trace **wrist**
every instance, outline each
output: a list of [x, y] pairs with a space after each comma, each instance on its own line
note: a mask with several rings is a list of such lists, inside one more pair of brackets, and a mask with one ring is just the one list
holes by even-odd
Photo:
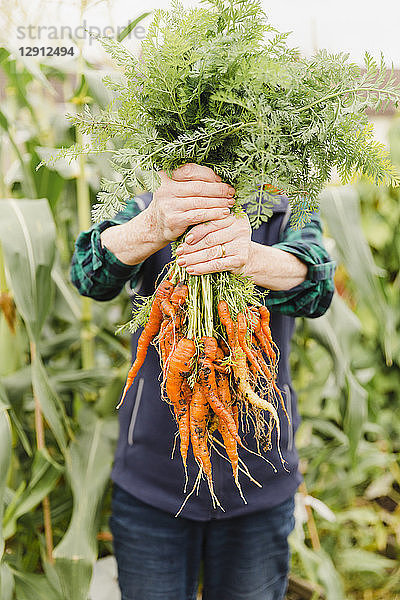
[[166, 245], [158, 233], [158, 229], [155, 227], [150, 214], [145, 210], [126, 223], [108, 228], [101, 233], [101, 243], [119, 259], [123, 263], [127, 265], [132, 266], [139, 264]]
[[[260, 264], [265, 263], [265, 256], [263, 257], [260, 256], [260, 245], [255, 242], [251, 241], [249, 251], [248, 258], [242, 272], [243, 275], [249, 277], [256, 282], [257, 274], [260, 270]], [[267, 247], [263, 246], [263, 250]]]
[[158, 251], [162, 248], [167, 245], [168, 241], [164, 239], [153, 212], [149, 206], [135, 217], [125, 224], [126, 230], [124, 237], [128, 241], [126, 250], [135, 256], [139, 253], [141, 257], [141, 261]]
[[304, 281], [307, 275], [307, 266], [301, 261], [293, 255], [283, 250], [255, 242], [251, 242], [249, 257], [243, 272], [243, 274], [251, 278], [255, 284], [271, 290], [284, 291], [291, 289]]
[[171, 240], [167, 239], [164, 235], [152, 203], [148, 207], [139, 214], [136, 218], [131, 220], [129, 223], [132, 232], [137, 231], [143, 243], [156, 248], [155, 252], [167, 245]]

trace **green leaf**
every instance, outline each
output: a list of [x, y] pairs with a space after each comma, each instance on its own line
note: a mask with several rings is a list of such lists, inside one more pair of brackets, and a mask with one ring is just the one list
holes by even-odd
[[335, 241], [339, 256], [346, 268], [358, 292], [358, 300], [367, 306], [379, 324], [378, 333], [389, 365], [391, 363], [393, 350], [395, 343], [395, 316], [384, 294], [379, 277], [382, 273], [375, 263], [370, 249], [361, 226], [358, 191], [349, 186], [344, 188], [331, 187], [321, 195], [321, 212], [326, 221], [330, 232]]
[[0, 354], [1, 358], [0, 365], [0, 377], [6, 376], [21, 368], [21, 366], [25, 363], [26, 343], [26, 337], [27, 339], [25, 328], [21, 326], [21, 321], [17, 319], [15, 332], [12, 332], [2, 312], [0, 312]]
[[10, 144], [15, 153], [20, 165], [21, 171], [23, 175], [21, 182], [22, 190], [26, 195], [34, 197], [35, 195], [35, 187], [33, 178], [28, 166], [25, 161], [23, 155], [20, 150], [19, 146], [12, 132], [12, 128], [5, 114], [0, 110], [0, 127], [4, 130], [5, 134], [8, 138]]
[[347, 376], [348, 388], [348, 393], [347, 397], [345, 418], [343, 423], [345, 432], [349, 440], [350, 446], [350, 454], [353, 462], [353, 466], [356, 467], [358, 444], [360, 440], [364, 425], [367, 420], [368, 415], [367, 400], [368, 395], [366, 390], [360, 384], [350, 372]]
[[17, 308], [23, 318], [32, 341], [37, 341], [51, 306], [52, 298], [51, 272], [55, 253], [55, 227], [52, 215], [49, 208], [47, 200], [23, 200], [8, 199], [0, 201], [1, 218], [0, 223], [0, 239], [2, 244], [8, 279], [10, 283]]
[[392, 569], [398, 567], [398, 562], [376, 553], [367, 551], [360, 548], [348, 548], [340, 553], [340, 559], [343, 570], [347, 572], [355, 571], [356, 572], [362, 571], [371, 572], [379, 572], [383, 573], [387, 569]]
[[0, 380], [0, 410], [6, 410], [10, 408], [10, 406], [6, 391], [2, 382]]
[[31, 366], [25, 366], [3, 377], [2, 381], [11, 405], [17, 409], [21, 406], [23, 397], [26, 392], [30, 391], [32, 382], [31, 377]]
[[17, 571], [13, 569], [12, 571], [15, 579], [16, 600], [63, 600], [58, 592], [52, 586], [44, 575], [41, 575]]
[[31, 444], [27, 435], [24, 430], [22, 425], [15, 411], [11, 408], [9, 412], [10, 417], [14, 428], [25, 451], [28, 456], [32, 456], [32, 449]]
[[12, 441], [11, 434], [11, 426], [9, 417], [6, 409], [2, 406], [0, 406], [0, 560], [3, 555], [4, 549], [4, 539], [2, 522], [3, 520], [4, 500], [7, 478], [11, 462], [11, 445]]
[[0, 562], [0, 596], [1, 600], [12, 600], [14, 591], [14, 577], [12, 572], [6, 562]]
[[0, 127], [2, 127], [5, 131], [7, 130], [9, 126], [8, 121], [6, 117], [2, 111], [0, 111]]
[[77, 321], [81, 321], [82, 317], [82, 309], [79, 300], [79, 295], [69, 282], [67, 282], [63, 274], [60, 266], [57, 263], [52, 270], [52, 278], [57, 290], [58, 294], [56, 298], [59, 304], [61, 305], [59, 309], [62, 313], [64, 319], [69, 321], [75, 325]]
[[289, 539], [291, 547], [295, 550], [303, 565], [306, 571], [308, 578], [315, 583], [320, 583], [324, 588], [326, 596], [326, 600], [346, 600], [343, 585], [339, 573], [336, 569], [331, 558], [322, 548], [317, 551], [308, 548], [300, 537], [299, 533], [296, 529]]
[[31, 478], [27, 486], [19, 496], [16, 502], [11, 504], [13, 510], [7, 511], [4, 520], [4, 536], [6, 540], [15, 533], [18, 519], [33, 510], [53, 489], [64, 469], [53, 460], [46, 449], [41, 449], [36, 452], [33, 462]]
[[314, 337], [327, 349], [334, 363], [334, 375], [344, 396], [345, 406], [343, 425], [344, 431], [347, 436], [349, 450], [352, 461], [356, 460], [356, 453], [363, 429], [368, 416], [367, 403], [367, 393], [364, 387], [358, 382], [353, 373], [353, 367], [352, 363], [354, 342], [359, 334], [360, 322], [340, 297], [336, 294], [333, 299], [330, 309], [325, 315], [309, 322], [308, 326]]
[[359, 334], [360, 326], [358, 319], [339, 296], [335, 293], [329, 311], [319, 318], [308, 321], [307, 326], [310, 330], [314, 338], [327, 349], [334, 363], [334, 374], [339, 386], [343, 388], [345, 384], [346, 377], [351, 367], [352, 354], [351, 349], [354, 338]]
[[91, 417], [87, 429], [71, 443], [66, 454], [67, 475], [71, 486], [74, 502], [72, 517], [68, 529], [63, 538], [54, 551], [55, 565], [62, 587], [65, 600], [86, 600], [91, 578], [93, 564], [97, 558], [96, 517], [110, 473], [113, 454], [111, 445], [107, 435], [107, 421]]
[[132, 21], [121, 31], [117, 37], [117, 41], [120, 42], [127, 37], [136, 26], [145, 18], [152, 13], [152, 11], [148, 11], [143, 13], [137, 17], [137, 18]]
[[317, 576], [319, 581], [324, 587], [326, 591], [326, 600], [345, 600], [345, 593], [341, 579], [330, 556], [322, 548], [317, 552], [315, 552], [318, 558]]
[[34, 393], [40, 404], [40, 408], [60, 447], [63, 452], [66, 450], [66, 439], [65, 428], [68, 427], [68, 423], [63, 404], [53, 389], [40, 356], [36, 354], [33, 358], [31, 367], [32, 375], [32, 382]]
[[[36, 79], [41, 85], [47, 91], [54, 96], [56, 93], [54, 89], [49, 82], [41, 70], [40, 66], [36, 61], [32, 61], [30, 57], [21, 55], [17, 49], [12, 44], [8, 44], [6, 39], [2, 41], [7, 54], [12, 53], [10, 59], [14, 56], [17, 57], [17, 60], [14, 59], [10, 60], [8, 67], [4, 69], [9, 77], [14, 74], [19, 75], [22, 80], [23, 75], [25, 81], [28, 76], [28, 82], [32, 78]], [[18, 70], [16, 67], [16, 63], [20, 63]]]
[[[57, 172], [61, 178], [66, 179], [74, 179], [78, 176], [79, 172], [79, 166], [77, 161], [73, 162], [69, 162], [64, 159], [59, 159], [54, 164], [48, 163], [47, 167], [49, 170]], [[53, 148], [50, 146], [36, 146], [35, 150], [41, 161], [45, 162], [49, 160], [58, 150], [57, 148]]]
[[0, 48], [0, 64], [4, 62], [10, 55], [8, 51], [4, 48]]

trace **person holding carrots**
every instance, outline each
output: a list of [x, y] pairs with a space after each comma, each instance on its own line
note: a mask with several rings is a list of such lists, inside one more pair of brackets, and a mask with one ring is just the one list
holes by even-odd
[[[270, 327], [280, 355], [277, 386], [286, 399], [277, 409], [282, 418], [287, 410], [289, 419], [281, 419], [281, 448], [273, 448], [268, 454], [269, 464], [254, 454], [246, 452], [246, 464], [251, 477], [243, 477], [241, 484], [242, 495], [238, 494], [230, 463], [217, 454], [213, 460], [213, 484], [220, 506], [214, 509], [205, 484], [182, 507], [185, 497], [179, 452], [171, 455], [176, 426], [169, 407], [160, 397], [160, 367], [156, 350], [151, 347], [119, 410], [120, 432], [112, 475], [113, 491], [111, 526], [123, 600], [196, 600], [201, 564], [203, 569], [203, 600], [282, 600], [286, 592], [289, 563], [288, 536], [294, 526], [294, 495], [301, 480], [294, 435], [299, 423], [295, 394], [291, 382], [289, 364], [290, 342], [297, 316], [318, 317], [326, 311], [332, 299], [334, 266], [323, 245], [320, 220], [317, 214], [302, 230], [291, 231], [289, 203], [285, 197], [280, 198], [269, 221], [253, 232], [246, 217], [231, 214], [235, 190], [207, 167], [190, 163], [175, 170], [171, 178], [161, 171], [161, 186], [152, 194], [144, 194], [128, 201], [126, 208], [112, 220], [104, 221], [78, 236], [71, 267], [71, 278], [80, 293], [100, 301], [112, 300], [128, 282], [130, 293], [153, 294], [158, 275], [171, 258], [170, 243], [191, 228], [178, 250], [178, 264], [193, 276], [227, 270], [248, 276], [261, 288], [270, 290], [265, 302], [271, 313]], [[186, 459], [188, 472], [194, 472], [195, 462], [190, 448]], [[139, 331], [132, 338], [132, 349], [136, 349]], [[201, 398], [193, 400], [199, 404], [199, 420], [201, 416]], [[241, 436], [250, 449], [251, 440]], [[279, 457], [280, 449], [284, 455], [284, 464]]]

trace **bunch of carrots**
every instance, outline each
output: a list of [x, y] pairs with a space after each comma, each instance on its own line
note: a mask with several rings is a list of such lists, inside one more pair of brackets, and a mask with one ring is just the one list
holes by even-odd
[[[252, 479], [245, 465], [238, 456], [238, 446], [245, 447], [239, 435], [239, 420], [251, 416], [255, 425], [259, 453], [270, 449], [272, 432], [276, 428], [276, 438], [280, 459], [284, 461], [279, 449], [280, 435], [280, 425], [277, 407], [279, 401], [289, 421], [282, 395], [276, 383], [278, 355], [278, 350], [272, 339], [269, 323], [269, 310], [262, 304], [251, 306], [233, 317], [225, 300], [220, 299], [209, 316], [212, 320], [209, 335], [196, 336], [190, 324], [190, 312], [195, 310], [196, 292], [193, 282], [194, 276], [186, 276], [187, 283], [178, 277], [184, 275], [175, 264], [169, 274], [158, 286], [148, 310], [148, 318], [138, 341], [136, 358], [130, 369], [119, 407], [123, 401], [145, 359], [150, 344], [154, 343], [159, 351], [162, 373], [162, 396], [172, 407], [176, 421], [180, 440], [180, 452], [185, 471], [190, 443], [199, 468], [198, 483], [205, 474], [213, 501], [218, 502], [213, 490], [212, 469], [210, 449], [223, 445], [232, 467], [233, 477], [240, 492], [239, 469]], [[217, 430], [219, 430], [223, 444], [214, 435]]]

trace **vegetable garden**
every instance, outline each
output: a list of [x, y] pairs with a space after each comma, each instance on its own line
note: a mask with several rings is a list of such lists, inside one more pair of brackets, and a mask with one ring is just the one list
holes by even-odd
[[[90, 225], [90, 209], [102, 184], [107, 207], [120, 205], [112, 181], [123, 169], [123, 144], [117, 134], [114, 148], [119, 158], [112, 167], [103, 153], [78, 152], [91, 142], [87, 134], [95, 132], [100, 146], [105, 138], [97, 123], [99, 115], [106, 116], [111, 94], [100, 80], [106, 74], [79, 57], [75, 79], [61, 70], [15, 58], [4, 46], [0, 55], [5, 91], [0, 114], [1, 203], [0, 208], [0, 517], [0, 598], [6, 600], [36, 598], [78, 600], [87, 599], [94, 562], [113, 551], [107, 522], [110, 509], [109, 475], [117, 432], [115, 408], [130, 364], [129, 333], [114, 336], [116, 326], [130, 320], [130, 302], [126, 295], [103, 305], [78, 297], [67, 276], [76, 234]], [[322, 194], [316, 182], [313, 203], [319, 196], [328, 249], [339, 265], [336, 276], [337, 293], [327, 315], [307, 322], [299, 319], [292, 356], [292, 369], [303, 421], [296, 436], [307, 486], [299, 494], [297, 527], [291, 538], [293, 582], [288, 597], [367, 600], [400, 598], [400, 482], [399, 453], [400, 419], [395, 408], [399, 395], [400, 338], [398, 331], [400, 193], [382, 150], [368, 138], [375, 159], [383, 161], [377, 173], [368, 162], [364, 173], [389, 183], [378, 188], [366, 179], [341, 187], [329, 186]], [[390, 134], [392, 163], [400, 165], [400, 127], [395, 117]], [[154, 164], [171, 169], [180, 156], [177, 143], [175, 156], [171, 149]], [[273, 188], [296, 192], [303, 182], [272, 180]], [[239, 97], [221, 97], [213, 100], [251, 112]], [[134, 185], [149, 186], [148, 165], [143, 164]], [[369, 75], [384, 80], [382, 69], [369, 58]], [[57, 148], [73, 146], [73, 153], [53, 162]], [[250, 192], [247, 177], [254, 176], [254, 164], [243, 174], [243, 194]], [[177, 286], [182, 274], [174, 271], [175, 307], [182, 304]], [[336, 120], [348, 118], [349, 106], [344, 103], [337, 108]], [[194, 159], [207, 149], [192, 142]], [[153, 142], [131, 139], [133, 149]], [[219, 135], [221, 124], [208, 122], [207, 126]], [[238, 324], [247, 305], [233, 313]], [[106, 64], [110, 82], [115, 76], [111, 62]], [[375, 104], [382, 99], [371, 95], [362, 101]], [[62, 103], [55, 98], [53, 89], [61, 89]], [[223, 386], [223, 355], [218, 383]], [[67, 112], [76, 115], [72, 124], [64, 117]], [[207, 355], [199, 358], [199, 372], [207, 360]], [[264, 171], [274, 168], [266, 156]], [[323, 54], [318, 68], [328, 68]], [[238, 115], [229, 107], [227, 120]], [[343, 174], [351, 175], [355, 160]], [[299, 578], [309, 584], [296, 588]], [[230, 324], [220, 309], [221, 322]], [[283, 38], [276, 46], [283, 53]]]

